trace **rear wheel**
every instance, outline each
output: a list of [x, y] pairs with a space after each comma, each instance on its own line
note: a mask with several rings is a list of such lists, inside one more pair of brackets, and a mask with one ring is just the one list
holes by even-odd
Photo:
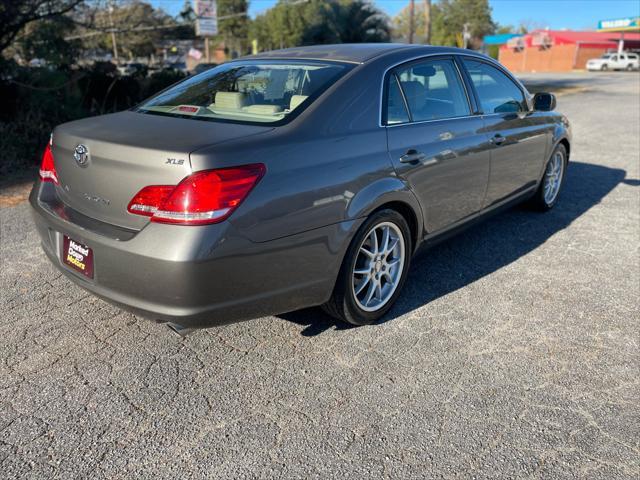
[[372, 323], [381, 318], [391, 307], [397, 298], [405, 281], [409, 267], [412, 247], [410, 230], [404, 217], [394, 210], [386, 209], [374, 213], [361, 227], [351, 243], [344, 260], [331, 299], [322, 307], [326, 312], [339, 319], [355, 325], [364, 325]]
[[532, 203], [535, 208], [541, 211], [546, 211], [551, 209], [557, 202], [564, 180], [567, 163], [567, 153], [564, 145], [559, 144], [554, 150], [546, 165], [544, 174], [537, 191], [535, 195], [532, 199]]
[[634, 69], [634, 68], [633, 64], [628, 64], [626, 70], [629, 71], [633, 71]]

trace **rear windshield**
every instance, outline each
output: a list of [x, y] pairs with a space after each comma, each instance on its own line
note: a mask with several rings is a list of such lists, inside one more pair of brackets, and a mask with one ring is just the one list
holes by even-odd
[[247, 123], [284, 123], [292, 114], [300, 112], [349, 69], [347, 65], [325, 63], [261, 61], [243, 61], [224, 64], [195, 76], [180, 83], [159, 94], [138, 107], [138, 111], [176, 116]]

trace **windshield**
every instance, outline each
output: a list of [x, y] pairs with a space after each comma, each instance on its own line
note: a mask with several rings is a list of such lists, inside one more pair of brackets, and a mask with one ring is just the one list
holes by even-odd
[[224, 120], [242, 123], [274, 123], [283, 121], [295, 111], [299, 113], [349, 68], [345, 65], [306, 62], [245, 61], [221, 65], [180, 83], [159, 94], [138, 107], [138, 111], [180, 116], [197, 117], [201, 119]]
[[603, 54], [601, 58], [606, 59], [608, 59], [612, 56], [609, 54]]

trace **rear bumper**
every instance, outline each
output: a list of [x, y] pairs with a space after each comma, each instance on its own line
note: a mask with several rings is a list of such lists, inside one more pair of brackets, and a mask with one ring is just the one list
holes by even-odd
[[[350, 238], [361, 221], [349, 221], [262, 243], [252, 242], [235, 229], [230, 222], [204, 226], [190, 227], [150, 223], [138, 232], [126, 231], [82, 217], [55, 201], [54, 185], [37, 182], [31, 194], [30, 200], [34, 220], [45, 252], [53, 264], [75, 283], [104, 299], [143, 316], [157, 320], [172, 322], [190, 328], [202, 328], [285, 312], [324, 303], [329, 298]], [[94, 279], [89, 279], [65, 266], [61, 260], [63, 234], [93, 249], [94, 265]]]

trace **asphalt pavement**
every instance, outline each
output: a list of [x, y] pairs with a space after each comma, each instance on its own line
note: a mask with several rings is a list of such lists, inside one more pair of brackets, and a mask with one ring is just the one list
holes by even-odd
[[127, 313], [88, 294], [57, 273], [40, 249], [26, 203], [0, 209], [0, 478], [157, 478], [401, 478], [561, 478], [628, 479], [640, 477], [640, 78], [637, 73], [526, 75], [525, 81], [544, 85], [573, 84], [585, 87], [558, 97], [558, 107], [573, 123], [574, 139], [567, 179], [560, 202], [553, 211], [542, 215], [517, 207], [440, 245], [416, 258], [404, 293], [384, 322], [373, 326], [347, 329], [313, 309], [197, 332], [183, 339], [161, 326]]

